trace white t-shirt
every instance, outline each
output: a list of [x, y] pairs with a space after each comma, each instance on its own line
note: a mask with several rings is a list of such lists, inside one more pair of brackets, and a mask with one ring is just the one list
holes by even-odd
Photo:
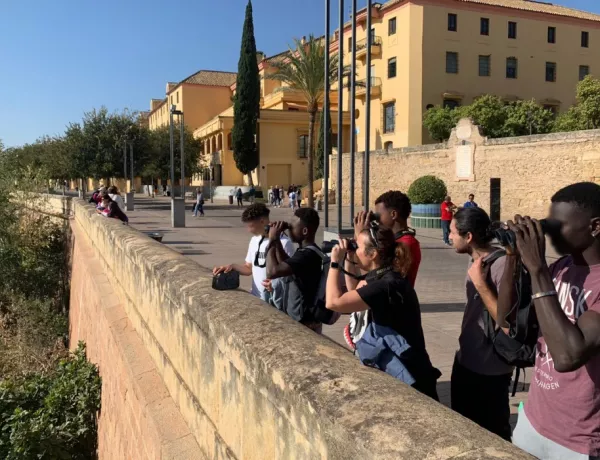
[[110, 198], [117, 203], [117, 204], [121, 210], [124, 210], [125, 208], [125, 204], [123, 199], [122, 196], [121, 196], [117, 194], [109, 194]]
[[[252, 287], [251, 294], [260, 298], [264, 290], [262, 283], [267, 278], [266, 271], [266, 252], [269, 241], [269, 237], [253, 236], [250, 241], [245, 262], [251, 264], [252, 268]], [[286, 235], [282, 235], [281, 240], [284, 250], [290, 257], [296, 252], [292, 242]], [[257, 252], [258, 254], [258, 264], [265, 267], [259, 267], [254, 264]], [[261, 244], [261, 239], [263, 240]]]

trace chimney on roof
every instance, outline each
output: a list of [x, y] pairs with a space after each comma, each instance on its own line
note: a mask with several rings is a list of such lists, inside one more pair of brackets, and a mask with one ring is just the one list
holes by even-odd
[[176, 84], [178, 83], [168, 82], [166, 86], [166, 94], [170, 93], [172, 90], [174, 88], [178, 85]]
[[260, 64], [265, 58], [266, 57], [264, 52], [260, 51], [257, 51], [256, 55], [257, 63]]
[[150, 104], [150, 110], [153, 111], [162, 103], [162, 100], [160, 99], [151, 99]]

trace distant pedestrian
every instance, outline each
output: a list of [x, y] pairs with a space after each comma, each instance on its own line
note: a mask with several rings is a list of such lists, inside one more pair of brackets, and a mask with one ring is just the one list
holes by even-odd
[[251, 185], [251, 187], [249, 191], [249, 200], [251, 204], [253, 204], [255, 200], [256, 190], [254, 186], [255, 185]]
[[242, 190], [240, 186], [239, 188], [237, 188], [235, 196], [236, 196], [237, 202], [238, 207], [243, 207], [243, 199], [242, 201], [243, 195]]
[[297, 206], [299, 208], [301, 207], [302, 197], [302, 192], [300, 188], [297, 188], [296, 192]]
[[292, 189], [292, 190], [289, 194], [289, 200], [290, 206], [294, 212], [296, 209], [297, 202], [296, 193], [294, 189]]
[[468, 201], [463, 205], [463, 209], [464, 208], [478, 207], [478, 205], [474, 200], [474, 194], [470, 194], [468, 197]]
[[98, 208], [97, 207], [97, 212], [106, 217], [111, 218], [115, 218], [120, 220], [124, 223], [128, 223], [128, 218], [125, 214], [120, 208], [117, 203], [113, 201], [108, 193], [104, 192], [101, 196], [101, 202]]
[[279, 206], [280, 208], [283, 204], [284, 199], [285, 195], [284, 194], [284, 189], [282, 185], [280, 188], [279, 186]]
[[444, 243], [448, 246], [452, 246], [449, 239], [450, 229], [450, 225], [453, 218], [453, 214], [456, 209], [455, 205], [452, 202], [450, 196], [446, 196], [444, 201], [441, 205], [441, 222], [443, 233], [443, 239]]
[[196, 200], [193, 211], [194, 215], [196, 218], [199, 212], [201, 216], [204, 216], [204, 212], [203, 208], [204, 202], [203, 196], [202, 189], [198, 188], [196, 190]]
[[273, 198], [273, 204], [275, 207], [279, 207], [280, 201], [279, 186], [277, 185], [275, 186], [274, 186], [272, 190]]

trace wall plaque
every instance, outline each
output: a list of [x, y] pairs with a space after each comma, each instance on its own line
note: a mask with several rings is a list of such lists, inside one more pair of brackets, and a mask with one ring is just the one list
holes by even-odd
[[466, 144], [468, 145], [461, 145], [456, 147], [456, 175], [458, 179], [465, 179], [469, 180], [473, 178], [473, 145]]

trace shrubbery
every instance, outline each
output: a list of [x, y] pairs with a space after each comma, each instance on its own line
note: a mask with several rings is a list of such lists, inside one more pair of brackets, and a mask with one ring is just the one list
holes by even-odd
[[423, 124], [433, 139], [440, 141], [447, 140], [459, 119], [467, 117], [472, 119], [475, 124], [480, 126], [484, 135], [491, 138], [506, 137], [600, 128], [600, 80], [587, 75], [577, 86], [577, 104], [555, 118], [554, 114], [540, 105], [534, 100], [525, 101], [507, 102], [500, 97], [491, 95], [485, 95], [478, 98], [470, 105], [458, 107], [454, 109], [439, 106], [429, 109], [424, 115]]
[[7, 460], [52, 459], [91, 459], [96, 457], [97, 439], [97, 413], [100, 408], [100, 395], [101, 383], [96, 366], [86, 360], [84, 344], [80, 343], [78, 348], [73, 355], [60, 361], [56, 369], [46, 375], [37, 374], [0, 381], [0, 458]]
[[410, 186], [407, 194], [412, 204], [433, 204], [442, 203], [447, 194], [447, 190], [446, 186], [442, 180], [432, 175], [423, 176], [415, 180]]

